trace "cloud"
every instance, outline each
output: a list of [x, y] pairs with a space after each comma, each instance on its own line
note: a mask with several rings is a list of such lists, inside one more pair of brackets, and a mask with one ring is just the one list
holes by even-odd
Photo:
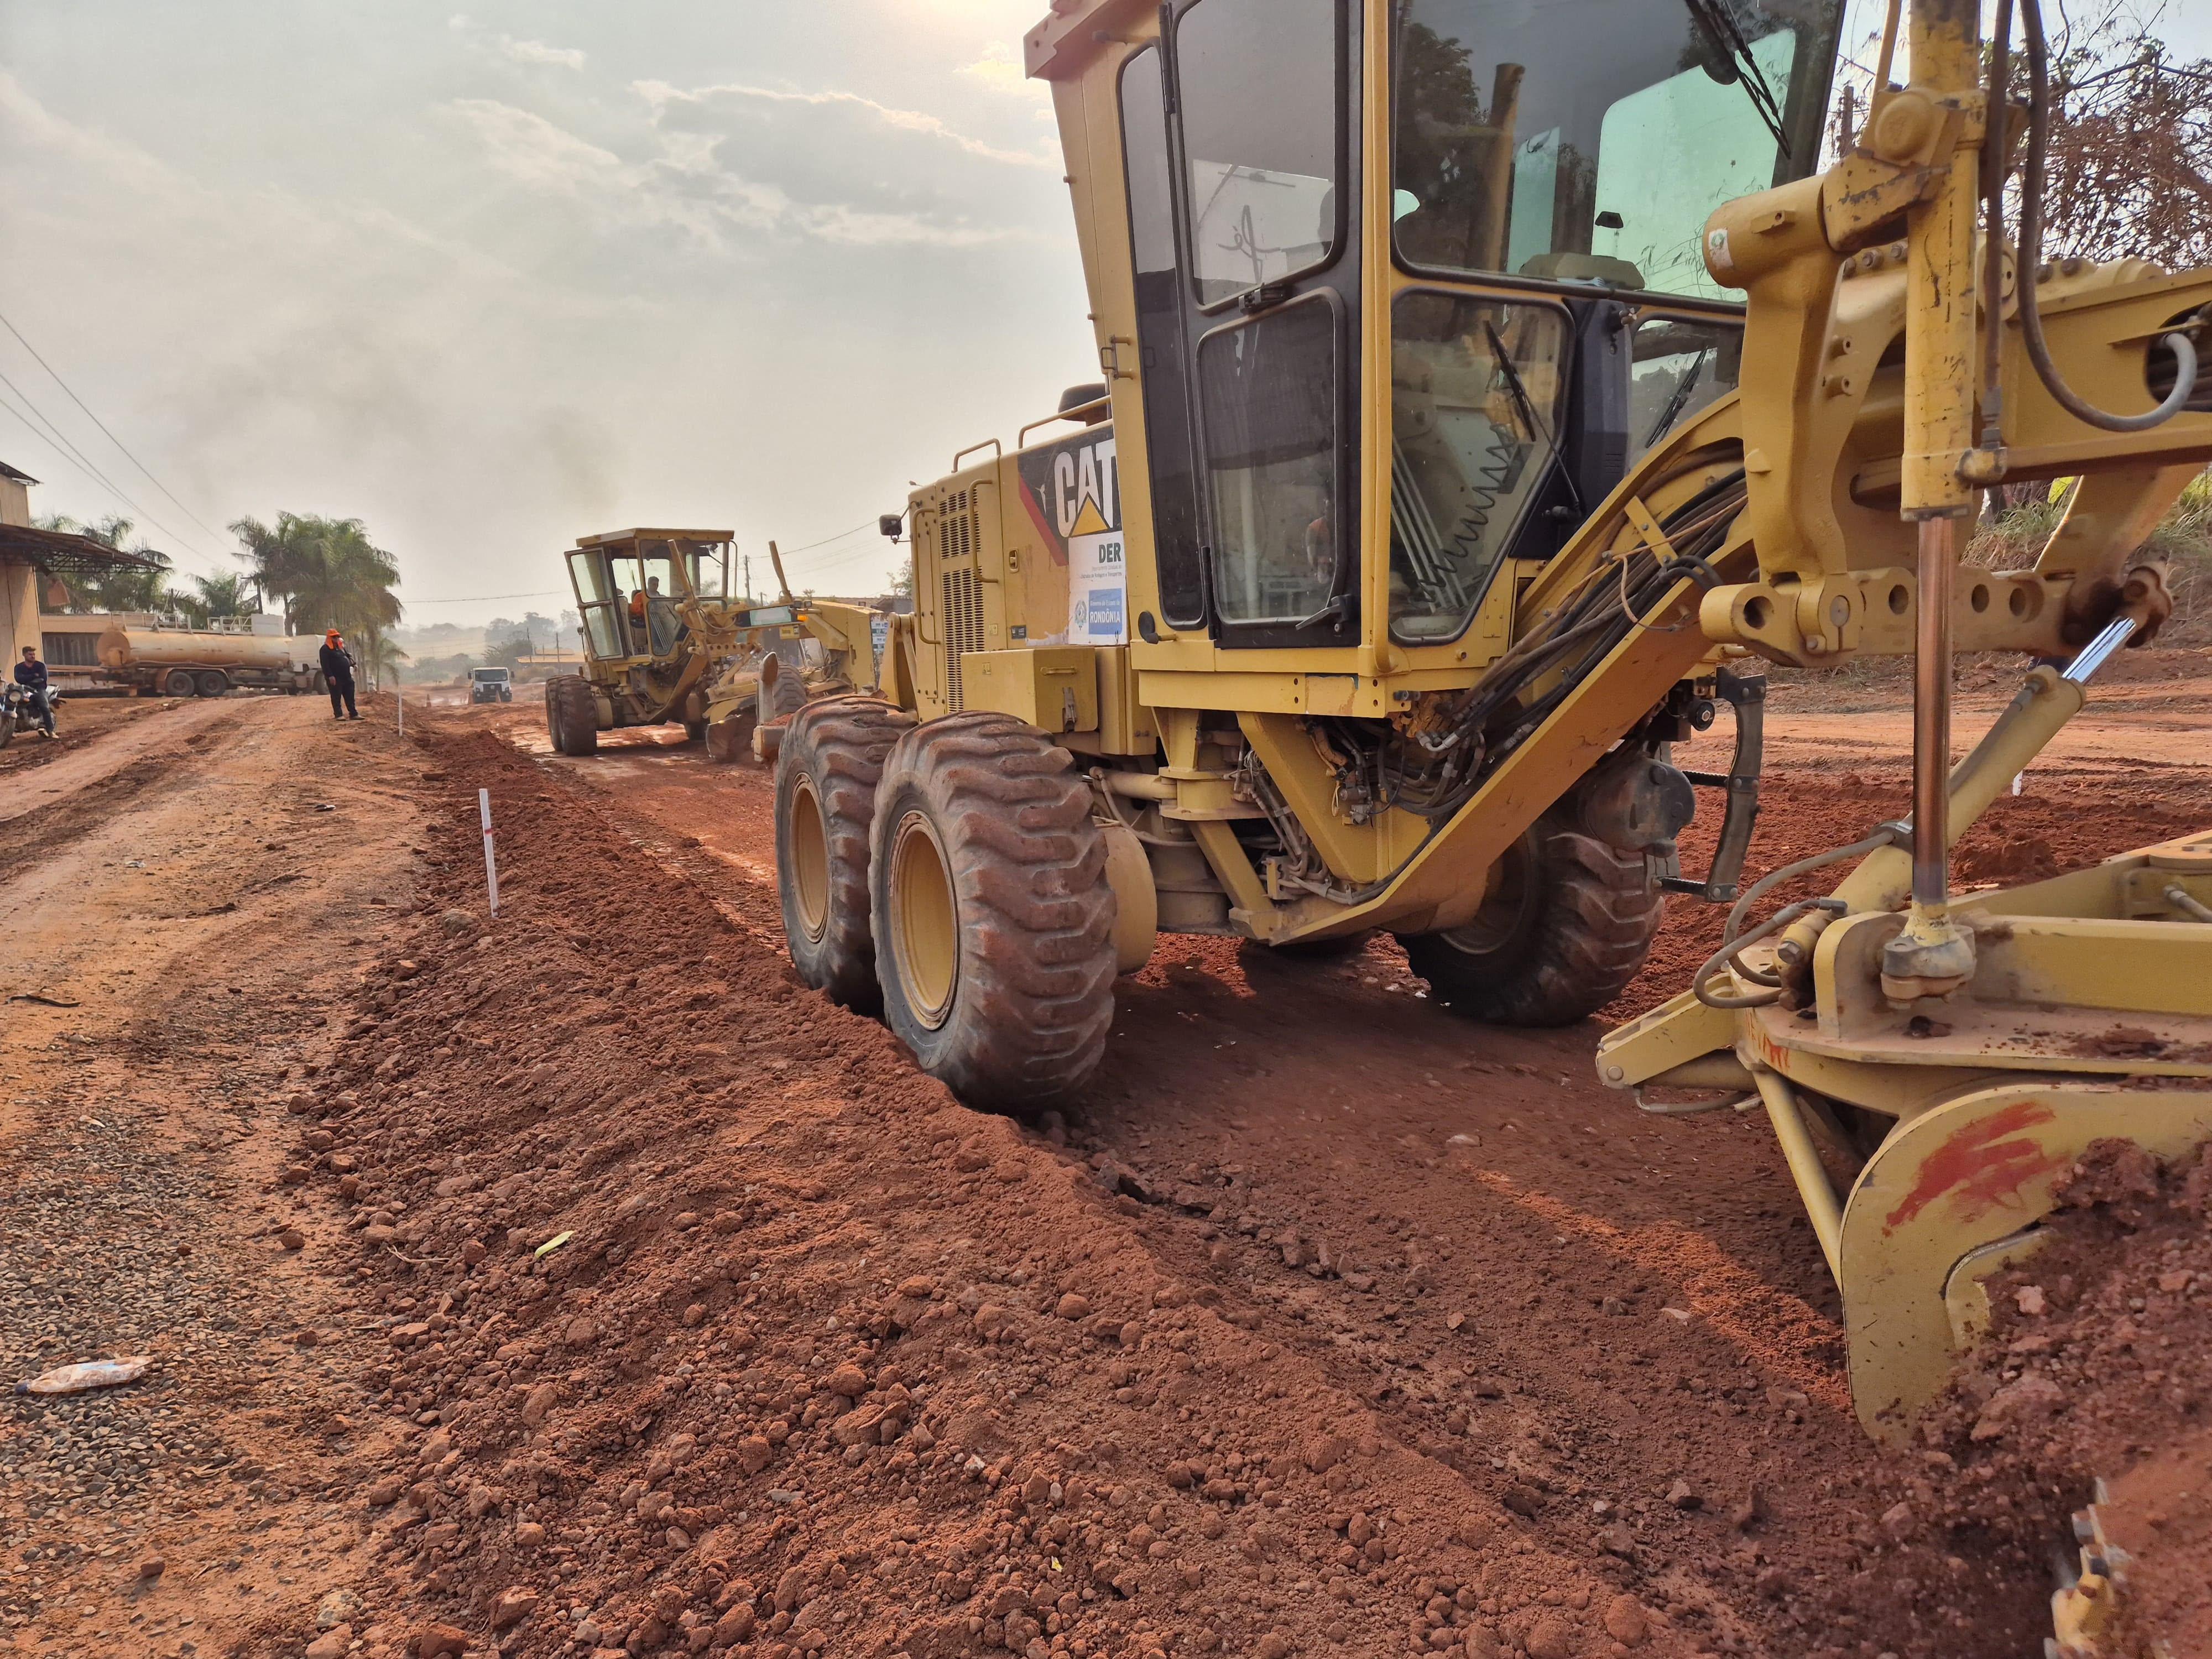
[[447, 27], [456, 33], [471, 37], [467, 44], [478, 52], [521, 64], [581, 70], [587, 62], [586, 52], [580, 49], [556, 47], [538, 40], [521, 40], [502, 33], [485, 34], [466, 13], [455, 13], [447, 18]]
[[1049, 103], [1050, 89], [1044, 82], [1029, 77], [1020, 54], [1007, 42], [994, 40], [986, 43], [981, 58], [959, 67], [957, 72], [996, 92]]
[[[625, 522], [730, 522], [750, 547], [819, 538], [862, 515], [823, 505], [853, 495], [895, 506], [910, 477], [977, 436], [1043, 408], [1091, 362], [1091, 337], [1057, 156], [1032, 141], [1031, 106], [1011, 88], [953, 72], [988, 35], [1018, 39], [996, 15], [952, 52], [907, 9], [837, 0], [855, 53], [824, 69], [819, 22], [638, 32], [573, 0], [444, 25], [372, 7], [352, 29], [307, 27], [270, 40], [250, 0], [207, 0], [219, 26], [137, 0], [147, 27], [112, 32], [65, 7], [0, 73], [0, 240], [39, 255], [9, 265], [8, 311], [114, 429], [210, 526], [286, 509], [360, 515], [403, 558], [409, 602], [559, 586], [555, 552], [583, 530]], [[122, 508], [0, 415], [0, 449], [44, 478], [37, 508], [87, 518]], [[583, 65], [518, 59], [495, 30], [518, 18], [552, 51], [582, 48]], [[879, 395], [890, 362], [935, 389], [921, 405]], [[808, 558], [833, 581], [869, 580], [841, 543]], [[85, 70], [120, 52], [119, 81], [94, 96]], [[194, 118], [206, 99], [239, 115], [225, 124]]]
[[518, 40], [503, 34], [497, 37], [498, 46], [505, 56], [518, 63], [581, 70], [586, 62], [586, 53], [580, 49], [555, 47], [537, 40]]
[[966, 222], [953, 216], [841, 201], [799, 199], [780, 185], [746, 176], [724, 163], [718, 154], [725, 136], [682, 129], [646, 136], [651, 153], [632, 162], [531, 112], [489, 99], [465, 99], [452, 105], [494, 167], [513, 181], [538, 192], [569, 198], [582, 203], [600, 231], [624, 227], [665, 227], [722, 252], [735, 252], [744, 240], [777, 233], [849, 246], [932, 245], [959, 248], [1002, 240], [1017, 233], [996, 227]]
[[573, 192], [620, 182], [627, 170], [619, 156], [573, 135], [538, 114], [489, 99], [461, 99], [453, 104], [494, 167], [514, 180], [534, 188]]
[[896, 108], [857, 94], [838, 90], [805, 92], [730, 83], [682, 90], [658, 81], [635, 82], [632, 88], [654, 107], [656, 113], [676, 103], [706, 104], [722, 99], [817, 107], [842, 106], [866, 112], [885, 125], [945, 141], [969, 155], [1010, 165], [1058, 172], [1062, 165], [1057, 155], [1043, 141], [1030, 149], [1008, 149], [961, 133], [939, 118], [927, 113]]

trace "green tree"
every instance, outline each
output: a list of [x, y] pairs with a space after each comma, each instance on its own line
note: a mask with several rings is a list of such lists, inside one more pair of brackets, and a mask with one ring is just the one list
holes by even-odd
[[249, 578], [241, 573], [228, 572], [211, 576], [191, 578], [192, 596], [206, 618], [230, 618], [254, 615], [254, 606], [248, 593]]
[[70, 598], [68, 611], [76, 614], [134, 611], [163, 613], [177, 609], [179, 597], [171, 588], [171, 560], [137, 538], [136, 545], [125, 546], [135, 528], [134, 520], [114, 514], [88, 525], [63, 514], [38, 519], [36, 527], [82, 536], [102, 546], [150, 561], [152, 567], [131, 566], [73, 577], [68, 585]]
[[400, 678], [400, 665], [410, 660], [409, 654], [386, 634], [379, 633], [368, 636], [356, 653], [370, 690], [376, 690], [386, 679], [397, 684]]
[[401, 578], [394, 556], [371, 543], [362, 521], [280, 512], [273, 526], [246, 516], [229, 526], [240, 541], [247, 577], [264, 604], [281, 602], [291, 633], [318, 633], [334, 627], [349, 638], [366, 672], [371, 661], [383, 659], [388, 631], [398, 623], [404, 609], [394, 591]]

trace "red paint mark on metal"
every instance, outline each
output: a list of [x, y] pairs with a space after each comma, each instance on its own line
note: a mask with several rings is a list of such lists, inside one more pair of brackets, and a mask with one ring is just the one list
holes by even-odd
[[2014, 1199], [2023, 1182], [2068, 1163], [2066, 1155], [2050, 1152], [2031, 1139], [2007, 1139], [2054, 1119], [2052, 1110], [2037, 1101], [2018, 1101], [1995, 1114], [1960, 1126], [1924, 1161], [1911, 1191], [1886, 1219], [1889, 1231], [1911, 1221], [1937, 1198], [1950, 1194], [1963, 1222]]

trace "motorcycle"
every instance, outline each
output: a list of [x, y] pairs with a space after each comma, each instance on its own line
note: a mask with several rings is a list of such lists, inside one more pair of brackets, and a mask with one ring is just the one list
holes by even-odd
[[[4, 749], [17, 733], [43, 729], [44, 720], [31, 689], [11, 680], [0, 686], [0, 749]], [[58, 714], [63, 700], [58, 690], [50, 685], [47, 691], [48, 706]]]

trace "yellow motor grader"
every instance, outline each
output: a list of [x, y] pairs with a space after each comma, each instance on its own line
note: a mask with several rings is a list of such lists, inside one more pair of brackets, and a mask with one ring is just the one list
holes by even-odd
[[793, 599], [774, 543], [769, 549], [783, 597], [777, 605], [756, 605], [731, 594], [732, 532], [715, 530], [632, 529], [581, 538], [566, 560], [579, 608], [585, 664], [580, 674], [554, 678], [546, 690], [547, 728], [556, 751], [574, 757], [595, 753], [600, 730], [679, 722], [692, 739], [704, 738], [715, 758], [735, 759], [761, 723], [787, 719], [810, 698], [873, 688], [875, 678], [874, 614], [858, 606]]
[[[780, 890], [792, 959], [811, 983], [882, 1015], [925, 1067], [970, 1100], [1024, 1110], [1079, 1094], [1108, 1040], [1115, 975], [1143, 963], [1158, 932], [1226, 934], [1297, 950], [1390, 930], [1443, 1006], [1492, 1023], [1565, 1024], [1601, 1008], [1638, 969], [1668, 893], [1734, 906], [1729, 946], [1674, 1002], [1605, 1040], [1600, 1073], [1660, 1109], [1755, 1095], [1771, 1117], [1844, 1295], [1856, 1407], [1872, 1432], [1893, 1437], [1936, 1385], [1986, 1273], [2032, 1243], [2054, 1183], [2088, 1139], [2120, 1135], [2167, 1152], [2212, 1132], [2212, 835], [2013, 892], [1953, 899], [1946, 848], [2072, 712], [2112, 651], [2149, 637], [2169, 609], [2161, 571], [2135, 553], [2212, 447], [2211, 272], [2040, 257], [2050, 71], [2037, 0], [2020, 0], [2033, 97], [2013, 109], [1989, 94], [1974, 0], [1894, 3], [1867, 119], [1833, 166], [1819, 167], [1839, 26], [1832, 0], [1057, 0], [1024, 50], [1055, 97], [1103, 378], [1015, 441], [967, 452], [908, 501], [916, 611], [891, 629], [878, 696], [825, 699], [791, 720], [776, 781]], [[1738, 880], [1756, 805], [1765, 661], [1815, 670], [1883, 653], [1916, 658], [1916, 786], [1911, 821], [1864, 828], [1834, 895], [1760, 915]], [[2065, 521], [2029, 568], [1960, 568], [1957, 540], [1989, 486], [2079, 477]], [[1992, 732], [1954, 769], [1948, 723], [1954, 653], [2045, 659]], [[1684, 772], [1672, 750], [1729, 706], [1736, 738], [1727, 773]], [[1675, 847], [1703, 790], [1723, 812], [1713, 866], [1685, 875]], [[2025, 191], [2017, 246], [2004, 225], [2007, 178]]]

